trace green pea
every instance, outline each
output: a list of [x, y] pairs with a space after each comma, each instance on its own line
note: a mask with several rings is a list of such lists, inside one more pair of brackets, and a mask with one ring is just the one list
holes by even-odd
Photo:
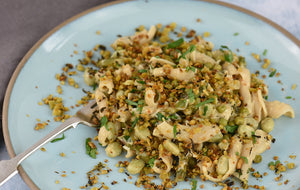
[[244, 124], [244, 118], [237, 116], [239, 117], [236, 117], [234, 121], [236, 125], [240, 125]]
[[211, 69], [213, 66], [213, 64], [209, 62], [203, 64], [209, 69]]
[[249, 114], [249, 110], [245, 107], [244, 107], [240, 109], [240, 114], [244, 116], [250, 115]]
[[260, 155], [256, 155], [253, 161], [255, 163], [260, 163], [262, 160], [262, 156]]
[[261, 129], [266, 132], [269, 133], [273, 130], [274, 126], [274, 120], [271, 118], [266, 118], [262, 120], [261, 123]]
[[223, 113], [226, 109], [226, 105], [222, 104], [222, 105], [217, 106], [217, 108], [216, 108], [219, 113]]
[[227, 121], [226, 119], [222, 118], [220, 118], [219, 123], [219, 125], [226, 126], [228, 122]]

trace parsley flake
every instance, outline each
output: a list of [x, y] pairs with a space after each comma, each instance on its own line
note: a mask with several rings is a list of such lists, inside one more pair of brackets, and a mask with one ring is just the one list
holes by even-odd
[[197, 186], [197, 180], [193, 179], [192, 180], [192, 186], [191, 190], [196, 190]]
[[236, 129], [237, 131], [238, 126], [235, 125], [233, 126], [226, 125], [225, 128], [228, 133], [235, 133]]
[[92, 144], [91, 138], [87, 138], [86, 141], [85, 146], [86, 144], [86, 153], [91, 157], [95, 159], [96, 158], [97, 148], [94, 144], [93, 142]]

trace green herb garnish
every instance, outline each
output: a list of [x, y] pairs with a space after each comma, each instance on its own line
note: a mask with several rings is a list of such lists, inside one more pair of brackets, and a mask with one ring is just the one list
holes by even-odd
[[105, 126], [105, 127], [107, 130], [108, 131], [109, 131], [108, 124], [107, 126], [108, 118], [105, 116], [103, 116], [100, 120], [100, 127]]
[[172, 114], [167, 117], [170, 119], [172, 119], [175, 120], [179, 118], [174, 114]]
[[237, 32], [232, 35], [237, 36], [240, 34]]
[[138, 103], [130, 100], [128, 99], [125, 100], [128, 105], [137, 106], [138, 106]]
[[203, 116], [207, 116], [206, 115], [208, 109], [208, 106], [204, 106], [203, 115]]
[[98, 147], [94, 146], [93, 147], [89, 144], [91, 144], [90, 141], [91, 143], [91, 138], [87, 138], [86, 141], [85, 146], [86, 144], [86, 153], [91, 157], [95, 159], [96, 158], [97, 148]]
[[139, 117], [136, 117], [134, 121], [132, 123], [131, 128], [135, 127], [139, 119]]
[[228, 133], [233, 133], [231, 134], [235, 133], [236, 129], [237, 131], [238, 126], [235, 125], [233, 126], [226, 125], [225, 128]]
[[[221, 48], [224, 48], [222, 49], [220, 49], [220, 50], [224, 52], [224, 56], [225, 60], [231, 63], [233, 60], [233, 55], [232, 51], [227, 47], [229, 46], [221, 45]], [[227, 50], [230, 52], [228, 54], [226, 51], [226, 54], [223, 49], [228, 49]]]
[[196, 46], [192, 44], [187, 50], [187, 51], [182, 54], [182, 56], [179, 56], [185, 59], [187, 57], [185, 57], [187, 54], [192, 52], [196, 50]]
[[152, 168], [154, 165], [154, 163], [156, 159], [157, 158], [153, 157], [148, 161], [149, 166]]
[[196, 72], [196, 68], [192, 66], [190, 66], [186, 67], [186, 69], [187, 71], [192, 70], [190, 71]]
[[180, 46], [184, 41], [184, 40], [185, 39], [181, 38], [177, 40], [172, 42], [167, 45], [168, 48], [176, 48]]
[[191, 190], [196, 190], [197, 186], [197, 180], [193, 179], [192, 180], [192, 186]]
[[194, 102], [195, 98], [195, 93], [194, 95], [193, 89], [189, 89], [187, 93], [188, 95], [188, 99], [189, 97], [190, 102]]
[[263, 56], [266, 56], [267, 52], [267, 50], [266, 48], [263, 52]]
[[146, 84], [146, 82], [144, 81], [136, 81], [141, 84]]
[[252, 131], [251, 133], [252, 135], [253, 144], [256, 144], [256, 139], [255, 132]]
[[292, 99], [292, 97], [291, 96], [287, 96], [284, 98], [288, 99]]
[[93, 90], [96, 90], [97, 86], [98, 86], [97, 83], [94, 83], [93, 86]]
[[140, 73], [146, 73], [148, 71], [146, 69], [142, 69], [137, 71]]
[[158, 112], [156, 115], [159, 121], [163, 121], [163, 117], [165, 120], [167, 119], [162, 113]]
[[52, 143], [62, 140], [66, 137], [65, 136], [63, 133], [63, 136], [59, 138], [56, 138], [50, 141]]
[[198, 108], [203, 105], [209, 103], [213, 102], [216, 100], [214, 98], [210, 98], [210, 99], [204, 101], [197, 104], [196, 107], [197, 108]]
[[177, 132], [177, 125], [174, 125], [173, 128], [173, 132], [174, 138], [176, 138]]
[[248, 164], [248, 160], [247, 157], [243, 156], [240, 156], [240, 158], [241, 158], [246, 162], [244, 163]]
[[273, 77], [275, 75], [276, 71], [276, 69], [274, 70], [270, 73], [269, 77]]

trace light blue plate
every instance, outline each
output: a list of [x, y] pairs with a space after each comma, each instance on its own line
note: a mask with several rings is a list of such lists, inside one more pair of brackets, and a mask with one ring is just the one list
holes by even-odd
[[[267, 71], [261, 69], [262, 63], [257, 63], [251, 55], [252, 51], [262, 56], [263, 50], [268, 49], [267, 56], [271, 61], [271, 66], [281, 73], [280, 77], [267, 78], [266, 82], [269, 86], [269, 100], [278, 100], [291, 104], [295, 110], [296, 118], [292, 119], [284, 117], [276, 120], [276, 126], [272, 134], [276, 139], [270, 150], [263, 153], [263, 162], [255, 167], [261, 174], [266, 171], [270, 174], [263, 178], [261, 182], [250, 176], [249, 184], [263, 185], [268, 189], [296, 189], [300, 187], [300, 138], [299, 115], [300, 103], [298, 99], [300, 92], [300, 86], [291, 91], [292, 84], [300, 85], [300, 49], [296, 44], [277, 29], [263, 21], [240, 11], [213, 3], [198, 1], [149, 1], [142, 1], [126, 2], [96, 9], [72, 21], [56, 31], [45, 40], [33, 53], [20, 72], [14, 84], [9, 102], [8, 117], [8, 128], [10, 140], [15, 154], [20, 153], [60, 124], [52, 120], [51, 112], [47, 107], [38, 105], [41, 100], [51, 94], [61, 96], [56, 93], [56, 86], [60, 84], [55, 78], [55, 73], [61, 73], [61, 68], [67, 63], [78, 64], [78, 59], [83, 58], [82, 50], [91, 50], [97, 43], [108, 46], [115, 40], [117, 35], [131, 35], [136, 27], [142, 24], [148, 28], [154, 24], [160, 23], [164, 25], [176, 22], [178, 32], [182, 26], [186, 26], [188, 30], [193, 28], [199, 34], [209, 31], [212, 35], [206, 39], [215, 43], [215, 48], [226, 45], [233, 50], [239, 49], [239, 54], [245, 56], [251, 71], [261, 70], [262, 74], [268, 75]], [[82, 125], [77, 128], [67, 131], [65, 140], [45, 145], [46, 152], [38, 151], [22, 163], [25, 172], [40, 189], [61, 189], [65, 187], [73, 189], [78, 189], [87, 182], [86, 173], [90, 170], [100, 161], [109, 160], [107, 164], [112, 170], [109, 174], [100, 176], [99, 180], [113, 189], [136, 189], [135, 182], [136, 176], [131, 180], [123, 173], [119, 173], [115, 165], [120, 160], [125, 160], [124, 157], [109, 159], [105, 154], [104, 149], [98, 146], [99, 154], [95, 160], [85, 154], [85, 138], [96, 136], [96, 130]], [[267, 167], [267, 163], [271, 161], [273, 156], [279, 156], [280, 160], [296, 163], [296, 168], [283, 174], [283, 179], [279, 182], [290, 181], [287, 185], [278, 186], [278, 182], [274, 180], [275, 176]], [[63, 86], [63, 96], [66, 106], [74, 105], [84, 94], [81, 89], [90, 89], [83, 83], [81, 74], [73, 78], [79, 83], [80, 89], [75, 89], [67, 85]], [[33, 130], [38, 118], [42, 121], [51, 120], [44, 130], [37, 131]], [[201, 184], [205, 184], [205, 189], [220, 189], [220, 187], [213, 188], [213, 183], [207, 182], [201, 182], [198, 177], [198, 189]], [[175, 189], [191, 188], [190, 182], [182, 182]], [[298, 156], [294, 161], [287, 157], [292, 154]], [[66, 171], [67, 177], [61, 177], [62, 171]], [[112, 180], [118, 181], [117, 185], [111, 185]], [[291, 95], [295, 100], [284, 98]], [[61, 152], [65, 153], [65, 157], [58, 156]], [[95, 34], [98, 29], [102, 33], [99, 35]], [[78, 55], [73, 54], [74, 50], [79, 51]], [[197, 17], [201, 19], [200, 23], [196, 22]], [[277, 80], [281, 80], [283, 84], [278, 84]], [[69, 113], [74, 114], [76, 108]], [[239, 36], [233, 36], [237, 31]], [[244, 45], [247, 40], [249, 45]], [[77, 172], [73, 175], [71, 171]], [[54, 183], [59, 180], [59, 184]], [[127, 180], [126, 184], [123, 179]]]

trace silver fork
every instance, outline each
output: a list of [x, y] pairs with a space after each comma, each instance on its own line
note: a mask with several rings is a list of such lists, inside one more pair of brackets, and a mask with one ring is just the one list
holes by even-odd
[[95, 126], [94, 122], [92, 122], [92, 115], [93, 113], [96, 109], [96, 104], [95, 100], [92, 100], [85, 106], [78, 111], [77, 112], [74, 117], [69, 118], [58, 127], [44, 137], [32, 146], [23, 152], [19, 154], [13, 158], [9, 160], [4, 160], [0, 161], [0, 186], [1, 186], [12, 177], [16, 174], [18, 173], [18, 167], [23, 160], [24, 160], [34, 152], [50, 141], [56, 136], [69, 129], [73, 127], [74, 128], [79, 124], [81, 123], [91, 127]]

